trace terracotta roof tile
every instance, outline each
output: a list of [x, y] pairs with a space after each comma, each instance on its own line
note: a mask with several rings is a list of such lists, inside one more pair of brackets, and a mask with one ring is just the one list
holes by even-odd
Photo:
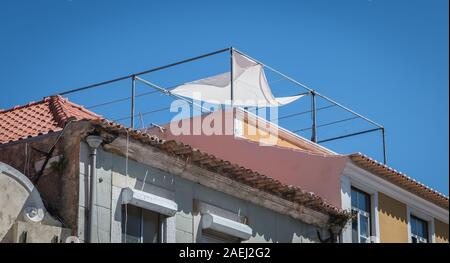
[[85, 119], [93, 120], [103, 118], [100, 116], [87, 110], [81, 106], [75, 104], [60, 96], [56, 95], [56, 96], [47, 97], [40, 101], [36, 102], [31, 102], [25, 105], [20, 106], [16, 106], [10, 109], [0, 111], [0, 144], [45, 134], [58, 131], [62, 129], [69, 118], [74, 118], [78, 120]]

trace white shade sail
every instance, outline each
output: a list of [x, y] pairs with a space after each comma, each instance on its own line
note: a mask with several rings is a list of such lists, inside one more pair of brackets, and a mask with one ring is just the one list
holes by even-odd
[[187, 83], [179, 86], [170, 91], [173, 93], [185, 97], [199, 99], [206, 102], [217, 104], [240, 106], [247, 106], [270, 107], [281, 106], [293, 102], [306, 94], [303, 94], [294, 96], [274, 98], [264, 72], [263, 66], [256, 62], [236, 52], [233, 52], [233, 103], [231, 103], [231, 79], [230, 72], [224, 73], [203, 79]]

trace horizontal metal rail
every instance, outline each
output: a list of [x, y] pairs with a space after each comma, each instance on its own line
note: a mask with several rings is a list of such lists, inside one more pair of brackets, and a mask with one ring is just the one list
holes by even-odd
[[139, 77], [136, 77], [136, 81], [137, 80], [149, 86], [166, 94], [169, 96], [171, 96], [184, 101], [194, 106], [196, 106], [202, 109], [203, 110], [205, 110], [210, 113], [213, 112], [209, 109], [204, 107], [200, 104], [195, 103], [195, 102], [185, 98], [179, 95], [173, 93], [169, 90], [161, 87], [157, 85]]
[[[310, 113], [313, 111], [311, 110], [306, 110], [308, 111], [304, 111], [296, 113], [285, 115], [278, 117], [279, 118], [270, 119], [270, 121], [273, 121], [278, 120], [285, 119], [301, 115], [305, 114]], [[336, 107], [336, 105], [332, 104], [329, 105], [317, 108], [316, 111], [316, 112], [322, 110], [334, 107]]]
[[[355, 116], [352, 117], [343, 119], [327, 123], [322, 124], [315, 126], [318, 128], [328, 126], [339, 123], [345, 122], [356, 119], [359, 119], [359, 117]], [[295, 132], [293, 133], [300, 132], [310, 130], [313, 128], [311, 127], [307, 127], [309, 128], [304, 128], [292, 131]]]
[[194, 57], [177, 62], [162, 66], [143, 71], [136, 73], [130, 74], [126, 76], [120, 77], [110, 80], [97, 83], [82, 87], [65, 91], [60, 93], [57, 94], [59, 95], [65, 95], [85, 90], [105, 85], [123, 80], [125, 80], [133, 77], [134, 76], [138, 76], [146, 74], [164, 69], [190, 62], [221, 53], [225, 52], [230, 50], [230, 48], [226, 48], [216, 51], [212, 52], [202, 55]]
[[358, 135], [360, 135], [368, 133], [378, 131], [383, 129], [381, 128], [373, 128], [375, 129], [371, 129], [358, 132], [350, 134], [348, 134], [336, 137], [326, 139], [318, 141], [317, 143], [322, 143], [339, 139], [341, 139]]

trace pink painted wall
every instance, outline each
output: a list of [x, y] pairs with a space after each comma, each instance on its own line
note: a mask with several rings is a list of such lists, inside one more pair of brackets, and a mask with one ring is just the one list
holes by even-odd
[[235, 137], [232, 135], [173, 135], [167, 125], [163, 134], [154, 129], [149, 130], [150, 133], [154, 134], [163, 139], [180, 141], [204, 152], [215, 155], [217, 157], [253, 170], [265, 175], [273, 178], [285, 184], [297, 186], [308, 192], [312, 192], [320, 196], [329, 203], [337, 207], [341, 207], [340, 176], [346, 163], [346, 157], [342, 155], [331, 155], [317, 154], [300, 150], [287, 148], [276, 146], [261, 146], [255, 142]]

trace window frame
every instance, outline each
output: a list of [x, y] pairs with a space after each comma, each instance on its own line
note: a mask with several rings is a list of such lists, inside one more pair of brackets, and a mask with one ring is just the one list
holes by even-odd
[[[358, 187], [351, 185], [350, 192], [350, 198], [351, 212], [356, 213], [357, 231], [357, 235], [358, 239], [357, 242], [353, 239], [353, 234], [352, 237], [352, 243], [358, 243], [362, 243], [360, 238], [363, 238], [367, 240], [367, 244], [372, 242], [371, 238], [373, 235], [374, 231], [373, 226], [374, 228], [373, 219], [373, 211], [374, 205], [372, 204], [373, 202], [373, 195], [362, 190]], [[363, 194], [367, 197], [368, 205], [368, 211], [365, 211], [359, 208], [352, 205], [352, 195], [353, 191], [355, 191]], [[361, 226], [360, 221], [361, 215], [365, 216], [368, 220], [368, 224], [369, 232], [367, 237], [361, 236], [361, 232], [360, 228]], [[353, 230], [353, 225], [352, 227], [352, 232]]]
[[[111, 219], [111, 243], [122, 243], [122, 218], [124, 217], [121, 206], [124, 204], [123, 199], [123, 194], [125, 189], [131, 187], [121, 184], [113, 184], [112, 189], [112, 202]], [[176, 243], [176, 214], [165, 214], [151, 209], [146, 209], [149, 210], [155, 212], [164, 216], [164, 220], [162, 220], [163, 227], [161, 231], [162, 243]], [[170, 200], [174, 201], [174, 193], [158, 186], [138, 181], [140, 185], [139, 186], [140, 189], [144, 189], [143, 192], [152, 194]], [[145, 209], [147, 208], [142, 207], [138, 205], [134, 205]]]
[[[342, 208], [351, 212], [351, 188], [353, 187], [358, 189], [370, 195], [370, 204], [371, 208], [370, 212], [371, 216], [370, 218], [371, 222], [370, 226], [372, 231], [371, 230], [370, 243], [380, 243], [380, 234], [379, 209], [378, 199], [379, 193], [378, 188], [366, 181], [360, 180], [360, 175], [352, 172], [346, 172], [341, 178], [341, 196]], [[352, 225], [350, 221], [345, 227], [341, 235], [341, 242], [348, 243], [352, 243]]]
[[[412, 230], [412, 223], [411, 226], [411, 242], [414, 237], [418, 242], [415, 243], [429, 243], [429, 222], [420, 218], [419, 217], [412, 214], [410, 216], [410, 221], [411, 223], [414, 219], [415, 220], [421, 223], [425, 226], [425, 233], [426, 237], [423, 237], [413, 233]], [[414, 243], [413, 241], [412, 243]]]
[[435, 221], [434, 217], [421, 210], [414, 207], [412, 207], [408, 205], [407, 208], [407, 217], [408, 223], [407, 221], [408, 233], [408, 243], [412, 243], [413, 234], [412, 233], [411, 217], [414, 217], [425, 222], [427, 227], [427, 243], [434, 243], [436, 242], [435, 231], [434, 221]]
[[[155, 243], [165, 243], [165, 235], [164, 235], [166, 216], [164, 216], [164, 215], [151, 210], [129, 204], [125, 204], [121, 205], [121, 211], [123, 211], [124, 207], [126, 212], [127, 210], [127, 206], [132, 206], [138, 209], [139, 209], [139, 239], [138, 237], [139, 242], [137, 243], [144, 243], [144, 211], [147, 211], [156, 214], [158, 218], [157, 227], [157, 242]], [[125, 214], [123, 213], [122, 213], [123, 215], [121, 219], [121, 225], [125, 218]], [[122, 229], [122, 243], [124, 243], [123, 241], [124, 229]]]

